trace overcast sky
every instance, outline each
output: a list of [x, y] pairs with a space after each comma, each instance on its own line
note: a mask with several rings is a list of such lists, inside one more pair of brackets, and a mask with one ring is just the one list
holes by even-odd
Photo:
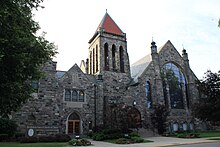
[[66, 71], [76, 63], [80, 65], [81, 60], [86, 59], [88, 55], [88, 42], [95, 32], [96, 29], [104, 15], [107, 9], [108, 13], [127, 36], [127, 47], [131, 64], [146, 55], [150, 53], [150, 44], [153, 38], [158, 47], [164, 45], [169, 39], [181, 55], [183, 47], [185, 48], [188, 54], [191, 67], [197, 77], [201, 79], [206, 71], [209, 69], [216, 73], [220, 68], [220, 29], [218, 26], [218, 21], [220, 17], [220, 0], [137, 0], [55, 0], [47, 0], [42, 4], [45, 8], [35, 12], [35, 20], [39, 22], [42, 31], [47, 32], [46, 37], [50, 42], [54, 42], [58, 47], [59, 54], [53, 60], [58, 62], [57, 69]]

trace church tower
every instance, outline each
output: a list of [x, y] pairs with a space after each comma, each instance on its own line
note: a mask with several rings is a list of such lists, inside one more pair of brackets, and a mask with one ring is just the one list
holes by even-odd
[[130, 76], [130, 68], [129, 59], [127, 51], [127, 46], [126, 35], [118, 26], [110, 16], [107, 12], [106, 12], [97, 29], [92, 37], [89, 41], [89, 53], [88, 62], [87, 64], [88, 68], [87, 73], [95, 75], [100, 74], [104, 75], [102, 74], [105, 72], [125, 73], [126, 74]]
[[97, 112], [100, 112], [100, 114], [97, 114], [97, 119], [99, 120], [99, 124], [102, 123], [107, 126], [111, 115], [111, 110], [112, 106], [123, 102], [127, 97], [125, 92], [128, 86], [131, 81], [130, 70], [129, 57], [127, 51], [127, 44], [126, 35], [119, 27], [110, 16], [107, 12], [106, 12], [97, 29], [92, 37], [89, 41], [89, 50], [88, 48], [89, 53], [87, 63], [86, 62], [87, 68], [87, 73], [96, 76], [99, 82], [97, 85], [97, 96], [98, 94], [97, 103]]

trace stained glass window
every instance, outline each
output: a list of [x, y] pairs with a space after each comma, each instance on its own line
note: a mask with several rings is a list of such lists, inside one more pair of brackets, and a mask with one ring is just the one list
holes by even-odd
[[[186, 81], [183, 73], [182, 72], [175, 64], [171, 63], [168, 63], [164, 65], [163, 70], [163, 85], [164, 89], [165, 101], [167, 101], [166, 99], [168, 98], [167, 94], [169, 93], [170, 104], [172, 109], [183, 109], [184, 107], [183, 98], [184, 94], [183, 93], [184, 91], [186, 95]], [[169, 89], [168, 91], [166, 90]]]
[[145, 88], [146, 92], [147, 104], [147, 108], [152, 108], [152, 104], [151, 91], [151, 86], [149, 81], [147, 81], [146, 84]]

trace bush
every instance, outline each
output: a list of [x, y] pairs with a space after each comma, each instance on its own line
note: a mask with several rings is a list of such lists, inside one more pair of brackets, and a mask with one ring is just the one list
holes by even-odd
[[0, 141], [4, 141], [8, 139], [8, 134], [0, 134]]
[[131, 140], [135, 142], [136, 143], [140, 143], [144, 142], [144, 139], [139, 137], [131, 137]]
[[176, 136], [179, 138], [199, 138], [199, 134], [197, 133], [190, 133], [184, 132], [186, 133], [178, 133]]
[[132, 132], [128, 135], [131, 137], [140, 137], [139, 133], [137, 132]]
[[118, 144], [128, 144], [128, 140], [125, 138], [120, 138], [116, 140], [115, 143]]
[[24, 138], [20, 138], [20, 143], [37, 143], [38, 142], [38, 138], [36, 137], [22, 137]]
[[108, 138], [105, 134], [101, 132], [102, 133], [94, 133], [92, 139], [98, 141], [106, 140]]
[[68, 144], [72, 146], [87, 146], [91, 145], [91, 142], [85, 139], [81, 139], [77, 140], [78, 139], [73, 139], [69, 141]]
[[16, 131], [17, 127], [16, 123], [14, 121], [4, 118], [0, 118], [0, 133], [3, 134], [8, 134], [8, 137], [10, 137], [14, 135]]
[[121, 131], [122, 130], [116, 129], [105, 129], [99, 132], [93, 133], [92, 138], [94, 140], [100, 141], [110, 139], [117, 139], [123, 137], [123, 135]]
[[69, 136], [66, 134], [58, 134], [54, 135], [49, 135], [41, 136], [25, 137], [21, 138], [20, 141], [22, 143], [29, 143], [44, 142], [66, 142], [71, 140], [70, 136]]
[[25, 133], [19, 132], [15, 132], [14, 136], [16, 137], [14, 138], [20, 138], [25, 136]]

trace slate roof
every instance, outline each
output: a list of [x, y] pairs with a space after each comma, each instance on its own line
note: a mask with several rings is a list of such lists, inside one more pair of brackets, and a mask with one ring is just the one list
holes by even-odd
[[150, 63], [152, 61], [151, 54], [149, 54], [139, 60], [133, 64], [131, 66], [131, 77], [133, 78], [136, 83], [138, 79], [137, 78], [141, 76], [141, 75]]
[[[134, 83], [137, 83], [138, 81], [138, 76], [139, 78], [151, 62], [152, 61], [152, 57], [151, 54], [148, 54], [142, 58], [131, 65], [131, 76], [133, 79]], [[158, 49], [158, 53], [162, 50], [165, 45], [166, 44], [169, 42], [168, 40], [168, 42], [164, 44], [163, 46]]]
[[57, 78], [61, 78], [66, 72], [67, 71], [57, 71], [55, 75]]

